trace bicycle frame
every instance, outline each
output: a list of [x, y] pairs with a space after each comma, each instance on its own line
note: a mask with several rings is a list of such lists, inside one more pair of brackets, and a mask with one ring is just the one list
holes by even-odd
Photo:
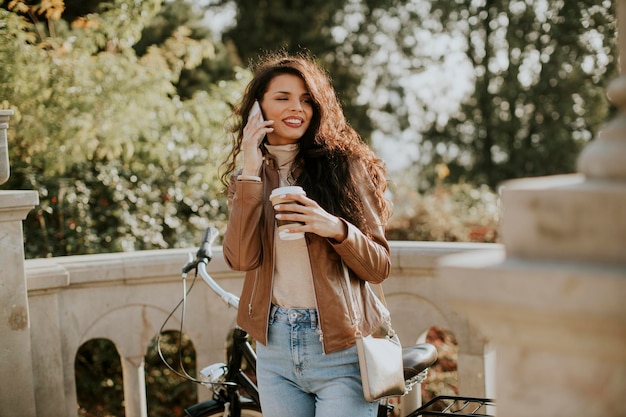
[[[494, 406], [495, 402], [491, 399], [472, 397], [454, 396], [442, 395], [436, 397], [429, 401], [417, 410], [407, 416], [408, 417], [431, 416], [438, 416], [455, 415], [461, 417], [492, 417], [486, 414], [488, 407]], [[440, 409], [435, 408], [436, 405], [442, 403], [446, 405]]]
[[227, 381], [233, 381], [243, 388], [247, 394], [251, 397], [254, 402], [260, 405], [258, 390], [256, 385], [248, 376], [245, 372], [241, 370], [242, 359], [245, 359], [246, 362], [256, 376], [256, 354], [249, 342], [247, 333], [243, 330], [239, 328], [235, 328], [233, 335], [233, 350], [231, 356], [230, 364], [226, 378]]
[[[253, 402], [260, 411], [260, 404], [257, 386], [240, 367], [244, 360], [256, 375], [256, 355], [248, 340], [247, 332], [239, 328], [235, 328], [233, 334], [233, 348], [227, 366], [227, 371], [225, 375], [209, 376], [206, 383], [213, 386], [214, 399], [194, 405], [184, 410], [188, 417], [200, 417], [206, 415], [212, 415], [219, 410], [227, 410], [225, 414], [231, 417], [240, 417], [243, 404]], [[242, 396], [240, 391], [242, 388], [248, 397]]]

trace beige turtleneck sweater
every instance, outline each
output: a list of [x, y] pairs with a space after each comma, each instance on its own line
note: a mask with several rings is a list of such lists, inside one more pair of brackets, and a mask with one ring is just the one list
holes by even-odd
[[[313, 286], [313, 281], [308, 250], [305, 239], [288, 240], [281, 240], [275, 230], [275, 253], [273, 293], [272, 302], [276, 305], [291, 308], [316, 308], [316, 303]], [[293, 185], [290, 173], [293, 162], [298, 151], [298, 144], [282, 145], [266, 145], [268, 152], [276, 157], [279, 167], [280, 186]]]

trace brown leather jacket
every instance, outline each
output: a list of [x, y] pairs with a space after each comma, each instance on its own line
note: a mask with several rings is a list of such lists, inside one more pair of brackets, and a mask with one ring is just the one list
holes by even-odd
[[[365, 168], [359, 165], [353, 168], [353, 174], [357, 176], [364, 205], [364, 216], [372, 227], [372, 237], [368, 238], [355, 226], [345, 221], [349, 233], [342, 243], [310, 233], [305, 236], [311, 261], [312, 274], [324, 352], [329, 353], [344, 349], [354, 344], [357, 328], [364, 335], [368, 335], [384, 321], [385, 312], [366, 282], [379, 283], [386, 279], [391, 268], [388, 243], [384, 235], [384, 225], [380, 218], [373, 186]], [[223, 254], [228, 265], [235, 270], [246, 271], [238, 312], [237, 323], [260, 343], [266, 344], [269, 313], [271, 304], [274, 266], [274, 211], [268, 197], [272, 189], [278, 187], [279, 181], [276, 160], [266, 153], [260, 173], [261, 182], [238, 180], [233, 175], [228, 192], [229, 221], [223, 244]], [[350, 277], [351, 291], [347, 287], [345, 275], [346, 267]], [[350, 293], [355, 303], [349, 305], [347, 301]]]

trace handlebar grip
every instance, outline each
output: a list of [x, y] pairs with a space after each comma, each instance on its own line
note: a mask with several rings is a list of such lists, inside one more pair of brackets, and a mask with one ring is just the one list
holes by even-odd
[[212, 245], [217, 237], [219, 233], [217, 229], [213, 226], [209, 226], [205, 231], [203, 237], [202, 242], [199, 248], [196, 256], [198, 260], [204, 259], [211, 260], [212, 256]]

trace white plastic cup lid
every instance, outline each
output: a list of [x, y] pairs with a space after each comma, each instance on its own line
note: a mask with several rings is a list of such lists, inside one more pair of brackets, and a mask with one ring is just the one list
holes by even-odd
[[305, 194], [305, 193], [302, 187], [298, 186], [283, 186], [285, 187], [280, 187], [273, 190], [272, 191], [270, 195], [270, 199], [278, 195], [289, 194]]

